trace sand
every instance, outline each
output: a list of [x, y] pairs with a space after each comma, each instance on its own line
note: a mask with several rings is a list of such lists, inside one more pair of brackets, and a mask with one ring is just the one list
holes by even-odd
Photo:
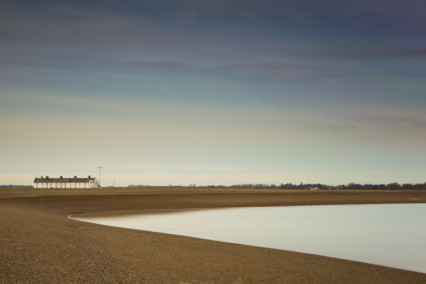
[[198, 239], [186, 237], [97, 225], [68, 219], [67, 215], [75, 213], [126, 210], [207, 208], [241, 206], [261, 206], [327, 204], [399, 203], [426, 202], [426, 191], [310, 191], [264, 190], [151, 189], [31, 190], [9, 190], [0, 190], [0, 283], [426, 283], [426, 274], [345, 260], [306, 254]]

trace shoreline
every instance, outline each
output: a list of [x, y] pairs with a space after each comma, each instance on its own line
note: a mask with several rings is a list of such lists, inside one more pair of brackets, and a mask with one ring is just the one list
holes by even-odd
[[[425, 203], [396, 203], [392, 204], [367, 204], [321, 205], [274, 206], [250, 207], [203, 208], [183, 209], [160, 209], [111, 211], [91, 213], [69, 214], [68, 218], [78, 221], [108, 226], [176, 235], [244, 245], [313, 254], [379, 265], [422, 273], [426, 273], [426, 258], [419, 255], [415, 258], [411, 257], [426, 248], [420, 236], [425, 237], [426, 230], [421, 232], [424, 221]], [[318, 213], [334, 210], [333, 214], [328, 216], [328, 220], [336, 218], [337, 224], [330, 224], [312, 214], [312, 210]], [[316, 228], [319, 233], [298, 234], [297, 238], [288, 238], [289, 234], [293, 237], [295, 232], [301, 231], [300, 224], [304, 224], [312, 228]], [[283, 212], [298, 212], [306, 218], [294, 217], [299, 221], [283, 218], [276, 219]], [[259, 221], [260, 215], [265, 210], [279, 210], [272, 219]], [[398, 236], [401, 232], [401, 226], [407, 232], [419, 232], [418, 236], [413, 239], [411, 234], [404, 234], [403, 240]], [[404, 214], [414, 208], [423, 208], [423, 213], [412, 214], [407, 218]], [[252, 221], [246, 218], [235, 220], [235, 213], [238, 217], [240, 214], [256, 218]], [[357, 233], [345, 234], [345, 232], [357, 226]], [[360, 242], [359, 238], [364, 239], [364, 233], [369, 236], [367, 243]], [[416, 226], [407, 227], [414, 219], [418, 221]], [[376, 209], [367, 215], [363, 215], [365, 210], [370, 211], [372, 207]], [[342, 247], [339, 243], [343, 241], [351, 245]], [[368, 223], [380, 217], [382, 222]], [[405, 218], [405, 222], [397, 221], [400, 217]], [[364, 216], [362, 223], [357, 215]], [[344, 212], [348, 210], [353, 211], [351, 215]], [[337, 218], [339, 214], [344, 214], [344, 218]], [[394, 218], [396, 223], [389, 226]], [[266, 227], [262, 226], [266, 222], [270, 224]], [[363, 249], [364, 245], [368, 246], [369, 250]], [[398, 215], [394, 212], [400, 207]], [[389, 233], [389, 229], [393, 233], [388, 235], [384, 231]], [[393, 240], [391, 246], [388, 238]], [[382, 218], [387, 215], [394, 217]], [[343, 221], [350, 219], [350, 223]], [[245, 225], [240, 225], [241, 220]], [[375, 247], [381, 247], [380, 251]], [[314, 247], [306, 246], [305, 243]], [[249, 237], [255, 235], [257, 238]], [[231, 212], [227, 214], [222, 212]], [[386, 239], [382, 238], [387, 235]]]
[[426, 191], [311, 191], [289, 190], [229, 190], [185, 189], [174, 190], [162, 189], [102, 189], [80, 190], [0, 190], [0, 221], [2, 225], [0, 232], [0, 282], [9, 283], [59, 282], [102, 283], [130, 282], [145, 283], [306, 283], [426, 283], [426, 274], [345, 260], [300, 253], [218, 242], [180, 236], [102, 226], [68, 219], [68, 214], [123, 210], [168, 209], [199, 209], [232, 207], [340, 204], [421, 203], [426, 203]]

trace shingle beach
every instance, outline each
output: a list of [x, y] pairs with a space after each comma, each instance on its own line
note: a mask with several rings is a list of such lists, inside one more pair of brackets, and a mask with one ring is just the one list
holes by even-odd
[[212, 241], [187, 237], [97, 225], [69, 219], [69, 214], [109, 211], [159, 209], [214, 208], [223, 207], [334, 204], [401, 203], [426, 202], [426, 191], [324, 191], [197, 189], [110, 189], [63, 190], [45, 189], [14, 189], [0, 190], [0, 283], [426, 283], [426, 274], [351, 261], [294, 252]]

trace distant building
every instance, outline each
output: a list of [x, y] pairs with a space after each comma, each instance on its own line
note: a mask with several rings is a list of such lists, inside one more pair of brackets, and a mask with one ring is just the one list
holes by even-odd
[[98, 187], [98, 183], [96, 179], [90, 176], [86, 178], [79, 178], [75, 175], [74, 178], [64, 178], [61, 176], [58, 178], [49, 178], [49, 176], [44, 177], [42, 176], [39, 178], [34, 178], [34, 188], [59, 188], [57, 189], [66, 188], [91, 188]]

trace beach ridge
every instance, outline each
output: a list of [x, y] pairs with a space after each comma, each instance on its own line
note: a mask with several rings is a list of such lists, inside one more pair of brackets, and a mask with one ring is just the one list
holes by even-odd
[[102, 226], [68, 219], [69, 214], [127, 210], [183, 209], [208, 208], [332, 204], [421, 203], [426, 203], [426, 191], [335, 191], [196, 189], [122, 189], [112, 188], [91, 190], [0, 190], [0, 221], [2, 225], [0, 233], [0, 283], [34, 283], [38, 282], [53, 283], [203, 283], [426, 283], [426, 274], [345, 260], [300, 253], [211, 241], [180, 236]]

